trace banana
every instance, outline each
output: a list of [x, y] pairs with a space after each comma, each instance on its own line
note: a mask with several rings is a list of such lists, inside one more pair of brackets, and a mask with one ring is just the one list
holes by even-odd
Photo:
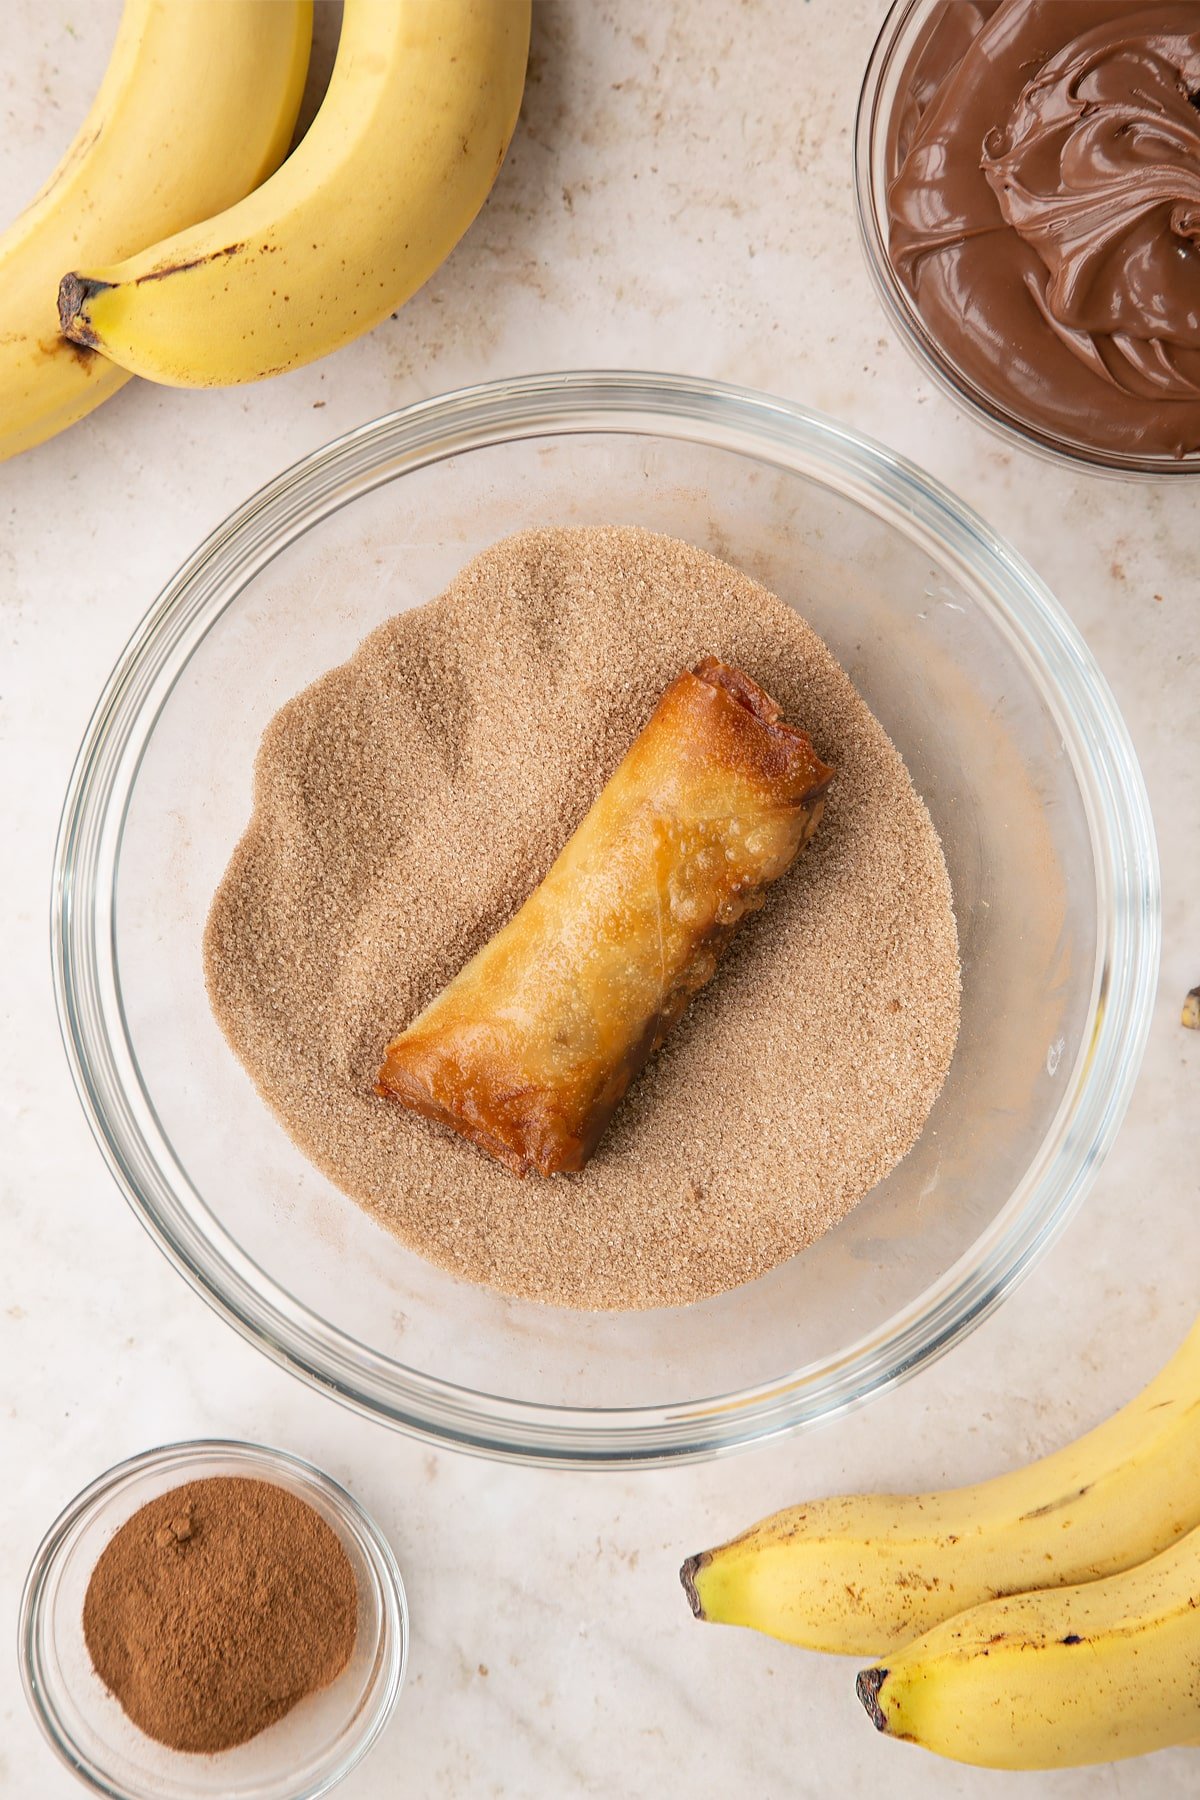
[[1200, 1525], [1200, 1322], [1174, 1357], [1138, 1398], [1076, 1443], [1019, 1471], [968, 1488], [914, 1496], [853, 1496], [816, 1501], [778, 1513], [722, 1547], [689, 1557], [680, 1575], [696, 1617], [749, 1627], [808, 1648], [876, 1658], [978, 1602], [1029, 1589], [1089, 1582], [1143, 1562]]
[[374, 326], [410, 296], [444, 260], [482, 206], [506, 153], [522, 97], [530, 27], [530, 0], [345, 0], [342, 31], [328, 92], [308, 133], [282, 168], [257, 191], [209, 221], [117, 263], [84, 262], [61, 283], [60, 320], [65, 334], [130, 371], [168, 385], [204, 387], [262, 379], [323, 356]]
[[1089, 1584], [1016, 1595], [977, 1606], [938, 1626], [888, 1659], [887, 1666], [861, 1671], [857, 1693], [878, 1729], [960, 1762], [1007, 1770], [1053, 1769], [1114, 1760], [1196, 1741], [1200, 1715], [1196, 1681], [1200, 1663], [1200, 1531], [1193, 1531], [1168, 1550], [1135, 1568]]
[[90, 111], [62, 161], [35, 199], [0, 239], [0, 460], [35, 445], [93, 409], [124, 383], [126, 371], [60, 338], [57, 299], [61, 276], [76, 263], [119, 259], [229, 205], [275, 169], [286, 154], [301, 100], [311, 41], [312, 0], [127, 0], [109, 65]]

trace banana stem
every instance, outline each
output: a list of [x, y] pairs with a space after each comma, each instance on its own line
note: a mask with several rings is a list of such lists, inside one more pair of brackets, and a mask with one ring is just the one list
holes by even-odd
[[878, 1702], [878, 1695], [889, 1671], [881, 1667], [872, 1667], [860, 1671], [856, 1679], [856, 1690], [857, 1696], [877, 1730], [884, 1733], [887, 1729], [887, 1718]]
[[97, 349], [98, 341], [87, 315], [86, 308], [93, 296], [111, 285], [105, 282], [83, 278], [74, 273], [69, 273], [61, 278], [58, 294], [59, 327], [62, 335], [75, 344], [90, 349]]
[[694, 1617], [702, 1620], [706, 1617], [696, 1583], [696, 1574], [705, 1567], [711, 1559], [710, 1553], [706, 1551], [686, 1558], [680, 1569], [680, 1580]]

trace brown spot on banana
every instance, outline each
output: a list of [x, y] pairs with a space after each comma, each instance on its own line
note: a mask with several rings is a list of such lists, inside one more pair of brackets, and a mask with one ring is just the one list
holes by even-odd
[[146, 272], [136, 278], [135, 285], [140, 285], [151, 282], [225, 258], [240, 254], [246, 247], [244, 241], [225, 246], [219, 249], [188, 260], [166, 265]]
[[99, 139], [107, 122], [102, 120], [92, 131], [76, 140], [38, 195], [39, 205], [62, 183], [66, 176], [73, 172]]
[[1044, 1517], [1084, 1497], [1090, 1490], [1092, 1483], [1088, 1483], [1080, 1488], [1031, 1510], [1021, 1515], [1018, 1522], [1022, 1523], [1027, 1521]]
[[38, 340], [32, 354], [40, 362], [57, 362], [66, 357], [70, 357], [88, 377], [92, 376], [103, 359], [99, 358], [94, 351], [57, 335], [53, 338]]

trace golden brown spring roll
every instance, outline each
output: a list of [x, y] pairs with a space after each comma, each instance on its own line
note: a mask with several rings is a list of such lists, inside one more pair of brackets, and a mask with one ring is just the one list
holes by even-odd
[[761, 905], [764, 889], [784, 872], [817, 825], [830, 775], [805, 733], [781, 720], [778, 706], [745, 674], [709, 656], [669, 685], [653, 714], [537, 889], [511, 919], [387, 1048], [376, 1091], [461, 1134], [520, 1176], [582, 1169], [630, 1082], [667, 1036], [695, 991], [708, 981], [741, 916]]

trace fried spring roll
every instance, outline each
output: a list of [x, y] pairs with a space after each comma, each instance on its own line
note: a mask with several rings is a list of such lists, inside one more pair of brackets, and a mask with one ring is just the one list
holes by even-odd
[[807, 735], [781, 719], [778, 706], [747, 675], [709, 656], [670, 684], [647, 723], [537, 889], [511, 919], [387, 1048], [375, 1091], [463, 1135], [518, 1176], [576, 1171], [585, 1165], [630, 1082], [668, 1035], [695, 991], [708, 981], [740, 918], [763, 903], [764, 889], [782, 875], [818, 824], [832, 771], [819, 760]]

